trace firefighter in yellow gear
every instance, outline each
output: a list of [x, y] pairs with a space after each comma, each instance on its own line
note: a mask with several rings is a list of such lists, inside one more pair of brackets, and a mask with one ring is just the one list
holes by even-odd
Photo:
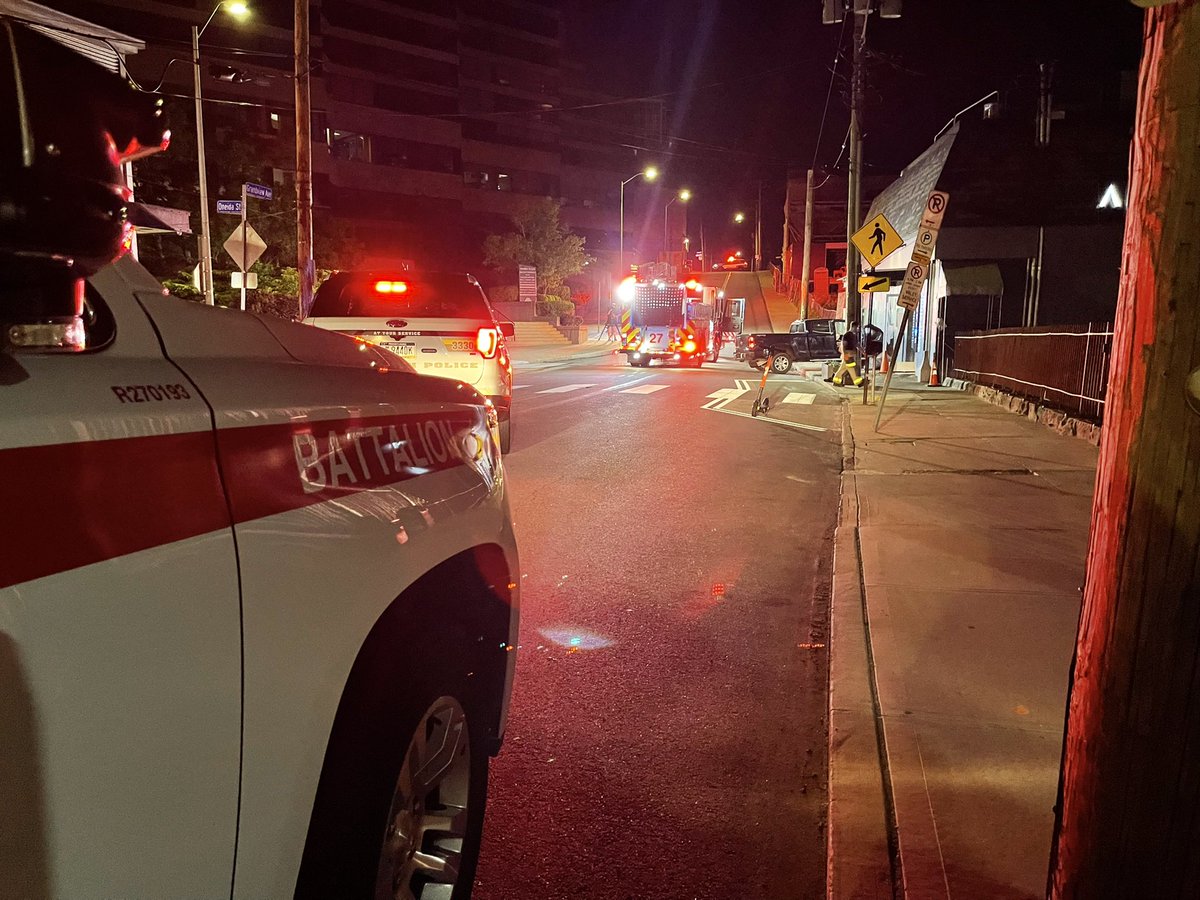
[[855, 331], [851, 330], [843, 334], [840, 340], [841, 348], [841, 363], [831, 382], [836, 386], [841, 386], [844, 382], [844, 378], [848, 374], [854, 386], [861, 386], [865, 380], [863, 376], [859, 374], [857, 369], [858, 353], [858, 340]]

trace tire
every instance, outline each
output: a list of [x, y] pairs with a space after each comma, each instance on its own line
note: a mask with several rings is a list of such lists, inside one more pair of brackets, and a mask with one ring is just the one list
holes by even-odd
[[[323, 820], [309, 839], [322, 847], [307, 847], [296, 899], [339, 897], [347, 900], [376, 900], [394, 895], [381, 889], [410, 848], [422, 849], [429, 862], [441, 862], [446, 868], [440, 873], [402, 872], [419, 900], [425, 885], [452, 883], [454, 900], [469, 898], [481, 843], [489, 761], [481, 722], [472, 727], [472, 707], [452, 678], [434, 679], [424, 691], [404, 690], [404, 697], [393, 697], [394, 707], [361, 746], [352, 765], [344, 766], [330, 782]], [[431, 788], [406, 792], [404, 774], [412, 772], [429, 724], [434, 735], [451, 734], [450, 753], [438, 760]], [[397, 840], [397, 823], [409, 812], [407, 834], [434, 821], [429, 812], [445, 819], [445, 830], [425, 831], [420, 842]], [[423, 815], [411, 813], [416, 800], [429, 804]], [[462, 841], [456, 853], [446, 846], [450, 840]]]
[[[486, 799], [493, 680], [479, 677], [484, 668], [475, 653], [481, 624], [470, 611], [449, 616], [431, 599], [466, 596], [478, 589], [481, 575], [434, 570], [410, 589], [407, 602], [394, 604], [383, 617], [389, 627], [373, 631], [355, 663], [336, 717], [313, 808], [295, 895], [300, 900], [375, 900], [396, 895], [376, 889], [398, 870], [397, 859], [409, 863], [408, 849], [421, 849], [430, 863], [443, 865], [441, 873], [401, 870], [412, 886], [412, 896], [446, 896], [445, 884], [450, 883], [452, 900], [466, 900], [470, 895], [481, 842]], [[452, 752], [442, 757], [423, 791], [402, 792], [402, 774], [413, 769], [414, 753], [427, 731], [450, 736]], [[412, 826], [400, 832], [414, 837], [397, 841], [393, 826], [401, 820]], [[395, 653], [397, 635], [404, 635], [405, 653]], [[426, 885], [439, 884], [441, 892], [423, 890]]]
[[502, 454], [506, 455], [510, 452], [511, 446], [511, 414], [506, 412], [499, 423], [500, 450]]
[[645, 359], [636, 360], [630, 357], [629, 362], [630, 366], [634, 367], [638, 367], [643, 368], [648, 366], [649, 360]]
[[792, 359], [785, 352], [774, 356], [771, 363], [771, 369], [773, 373], [782, 375], [790, 372], [793, 364]]

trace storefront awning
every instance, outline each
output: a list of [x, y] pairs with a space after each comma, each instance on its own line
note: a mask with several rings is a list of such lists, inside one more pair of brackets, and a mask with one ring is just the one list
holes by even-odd
[[132, 203], [129, 207], [129, 220], [139, 234], [173, 233], [178, 234], [191, 234], [190, 215], [188, 211], [148, 204]]
[[973, 265], [959, 265], [943, 263], [937, 266], [937, 274], [934, 287], [935, 296], [981, 296], [996, 297], [1004, 295], [1003, 281], [999, 267], [993, 263]]
[[109, 71], [120, 73], [124, 64], [122, 59], [145, 49], [144, 41], [42, 5], [31, 0], [0, 0], [0, 14], [22, 21], [34, 30], [91, 60]]

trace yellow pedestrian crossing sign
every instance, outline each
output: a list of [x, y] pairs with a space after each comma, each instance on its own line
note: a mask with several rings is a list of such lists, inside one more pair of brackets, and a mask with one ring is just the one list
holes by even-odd
[[886, 276], [860, 275], [858, 279], [858, 293], [889, 292], [891, 285], [890, 281]]
[[874, 267], [902, 246], [904, 242], [895, 229], [883, 214], [877, 214], [869, 219], [852, 237], [852, 241], [869, 267]]

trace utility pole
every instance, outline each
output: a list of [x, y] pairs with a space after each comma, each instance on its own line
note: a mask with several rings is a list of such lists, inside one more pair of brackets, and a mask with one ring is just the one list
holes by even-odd
[[[858, 275], [860, 267], [858, 252], [850, 238], [860, 228], [862, 149], [861, 115], [864, 95], [862, 62], [868, 18], [870, 14], [870, 0], [854, 0], [855, 13], [852, 24], [852, 84], [851, 97], [849, 179], [847, 215], [847, 259], [846, 274], [847, 316], [849, 328], [861, 334], [862, 302], [858, 289]], [[860, 376], [870, 376], [866, 370], [868, 362], [860, 344], [859, 350]], [[863, 404], [867, 406], [872, 377], [866, 377], [863, 383]], [[861, 33], [858, 25], [861, 18]]]
[[1200, 731], [1200, 604], [1200, 502], [1195, 465], [1200, 449], [1200, 273], [1195, 254], [1196, 211], [1200, 206], [1200, 96], [1196, 89], [1196, 59], [1200, 57], [1200, 5], [1192, 0], [1147, 5], [1138, 104], [1130, 158], [1130, 181], [1121, 278], [1093, 506], [1084, 595], [1072, 672], [1048, 889], [1051, 900], [1105, 897], [1195, 897], [1200, 887], [1200, 754], [1196, 751]]
[[[861, 120], [864, 103], [864, 83], [863, 60], [868, 19], [874, 11], [883, 19], [899, 18], [901, 14], [902, 0], [823, 0], [823, 24], [841, 23], [847, 14], [851, 15], [852, 66], [847, 203], [847, 257], [846, 270], [847, 324], [850, 329], [861, 330], [862, 300], [857, 290], [860, 265], [858, 253], [850, 238], [860, 227], [862, 151], [862, 129]], [[865, 378], [863, 388], [863, 404], [867, 404], [871, 378]]]
[[311, 307], [315, 280], [315, 264], [313, 255], [311, 121], [309, 0], [295, 0], [294, 52], [296, 156], [297, 246], [297, 267], [299, 278], [299, 318], [303, 318]]
[[801, 298], [798, 315], [800, 319], [807, 319], [809, 309], [809, 297], [810, 261], [813, 224], [814, 169], [808, 169], [807, 174], [805, 209], [805, 219], [802, 250]]
[[202, 80], [199, 47], [200, 28], [193, 26], [191, 30], [194, 77], [195, 112], [197, 135], [198, 180], [199, 184], [201, 232], [198, 245], [200, 285], [204, 298], [204, 303], [211, 306], [216, 304], [213, 280], [209, 210], [203, 117]]
[[758, 187], [756, 211], [756, 222], [754, 262], [754, 271], [762, 271], [762, 180], [758, 180]]

